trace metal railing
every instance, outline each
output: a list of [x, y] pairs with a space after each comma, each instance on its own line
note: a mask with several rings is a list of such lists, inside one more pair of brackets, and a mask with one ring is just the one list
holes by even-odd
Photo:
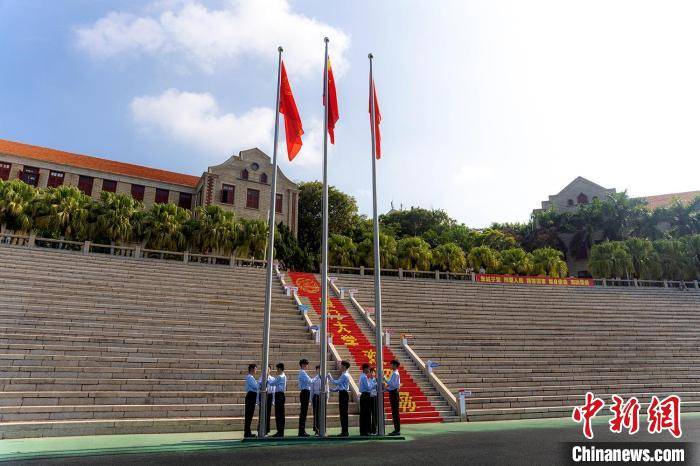
[[[686, 281], [674, 280], [650, 280], [630, 279], [608, 278], [606, 279], [593, 279], [594, 286], [601, 287], [626, 287], [649, 288], [669, 288], [695, 290], [700, 290], [700, 284], [699, 280]], [[461, 281], [465, 282], [476, 283], [476, 274], [472, 272], [459, 273], [438, 271], [422, 271], [399, 269], [381, 269], [381, 275], [389, 277], [418, 279]], [[329, 273], [365, 276], [373, 276], [374, 272], [372, 268], [358, 267], [329, 266]]]
[[[460, 404], [451, 392], [442, 382], [426, 365], [422, 360], [408, 345], [406, 338], [402, 337], [402, 347], [418, 367], [426, 376], [430, 382], [458, 415], [461, 419], [467, 415], [461, 411]], [[363, 317], [374, 333], [376, 328], [376, 324], [369, 314], [359, 302], [355, 298], [353, 292], [349, 297], [350, 301], [356, 309]], [[329, 284], [336, 296], [341, 297], [341, 292], [333, 280], [329, 280]], [[388, 341], [390, 339], [384, 338]]]
[[266, 264], [265, 260], [241, 258], [234, 255], [225, 256], [221, 255], [161, 250], [144, 248], [139, 245], [131, 246], [125, 246], [95, 243], [89, 241], [81, 242], [59, 239], [38, 237], [33, 234], [27, 235], [19, 235], [6, 232], [0, 234], [0, 245], [13, 247], [42, 249], [52, 251], [81, 252], [87, 255], [103, 255], [140, 260], [152, 260], [217, 266], [240, 267], [251, 267], [264, 268]]

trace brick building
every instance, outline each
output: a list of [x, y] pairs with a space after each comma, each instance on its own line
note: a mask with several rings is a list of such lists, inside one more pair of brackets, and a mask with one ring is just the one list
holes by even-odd
[[[0, 139], [0, 180], [20, 179], [30, 185], [41, 188], [68, 185], [77, 186], [83, 193], [99, 199], [101, 191], [127, 193], [148, 207], [155, 203], [173, 203], [187, 209], [193, 210], [200, 206], [217, 205], [236, 214], [239, 218], [267, 220], [270, 205], [271, 161], [270, 157], [257, 148], [242, 151], [220, 164], [209, 168], [199, 176], [195, 176], [36, 146]], [[276, 204], [277, 222], [282, 221], [296, 236], [298, 212], [298, 186], [278, 169]]]

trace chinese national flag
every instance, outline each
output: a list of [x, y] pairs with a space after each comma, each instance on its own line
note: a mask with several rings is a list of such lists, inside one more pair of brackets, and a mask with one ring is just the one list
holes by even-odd
[[370, 116], [370, 124], [374, 124], [374, 131], [376, 154], [376, 159], [381, 159], [381, 138], [380, 131], [381, 115], [379, 107], [376, 89], [374, 81], [372, 79], [372, 88], [374, 96], [374, 100], [375, 120], [373, 123], [371, 120], [371, 114], [372, 110], [370, 101], [370, 105], [369, 110]]
[[302, 145], [302, 139], [301, 137], [304, 133], [301, 120], [298, 111], [287, 76], [283, 61], [281, 67], [280, 100], [280, 113], [284, 115], [286, 142], [289, 161], [292, 161], [301, 149]]
[[[331, 143], [334, 144], [334, 131], [335, 125], [339, 118], [337, 96], [333, 74], [329, 60], [327, 64], [328, 80], [328, 131]], [[324, 97], [324, 105], [326, 100]]]

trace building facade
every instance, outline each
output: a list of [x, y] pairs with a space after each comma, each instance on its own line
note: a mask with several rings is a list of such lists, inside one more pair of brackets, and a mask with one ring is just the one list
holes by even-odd
[[[236, 214], [239, 218], [267, 220], [269, 215], [272, 166], [270, 157], [257, 148], [243, 151], [219, 165], [210, 167], [199, 176], [173, 172], [10, 141], [0, 139], [0, 180], [19, 179], [30, 185], [41, 188], [69, 185], [78, 187], [82, 192], [96, 199], [100, 197], [102, 191], [129, 194], [149, 207], [155, 203], [173, 203], [185, 209], [194, 210], [199, 206], [217, 205]], [[278, 173], [275, 205], [277, 222], [283, 222], [296, 236], [298, 228], [298, 186], [283, 174], [278, 167]]]
[[[550, 210], [560, 213], [565, 212], [576, 212], [580, 207], [597, 199], [604, 201], [608, 195], [617, 193], [614, 188], [605, 188], [591, 181], [579, 176], [565, 187], [558, 194], [548, 196], [548, 200], [542, 201], [541, 208], [533, 210], [533, 214], [539, 212]], [[579, 277], [589, 277], [588, 264], [588, 252], [576, 254], [572, 250], [572, 241], [575, 234], [567, 233], [560, 233], [559, 237], [566, 249], [566, 258], [570, 276]], [[700, 196], [700, 191], [689, 191], [691, 192], [673, 193], [650, 196], [639, 198], [646, 202], [646, 207], [651, 210], [669, 205], [677, 199], [684, 203], [691, 202], [695, 197]], [[602, 232], [593, 232], [593, 241], [598, 242], [602, 240]], [[587, 257], [575, 257], [583, 255]], [[658, 226], [663, 229], [663, 225]]]

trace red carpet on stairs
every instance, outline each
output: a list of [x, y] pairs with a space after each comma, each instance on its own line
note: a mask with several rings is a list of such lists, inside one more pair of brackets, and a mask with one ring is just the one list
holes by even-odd
[[[330, 297], [328, 307], [328, 333], [332, 338], [333, 344], [337, 347], [346, 347], [352, 356], [358, 371], [364, 362], [376, 366], [376, 348], [366, 337], [352, 316], [338, 298]], [[442, 418], [412, 378], [401, 366], [399, 370], [401, 376], [400, 403], [401, 423], [441, 422]], [[307, 298], [313, 308], [320, 317], [321, 314], [321, 287], [314, 274], [297, 272], [288, 272], [289, 277], [297, 288], [300, 298]], [[391, 372], [390, 361], [396, 358], [390, 348], [383, 347], [384, 372], [386, 377], [390, 376]], [[385, 413], [391, 418], [388, 394], [385, 392]], [[401, 363], [406, 364], [407, 360]]]

